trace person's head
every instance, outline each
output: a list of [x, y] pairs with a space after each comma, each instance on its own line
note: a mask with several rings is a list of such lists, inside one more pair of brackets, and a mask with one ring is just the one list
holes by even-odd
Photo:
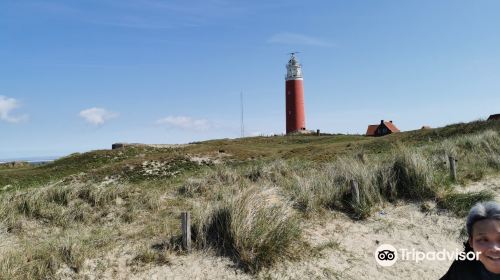
[[468, 242], [475, 252], [480, 252], [479, 259], [488, 271], [495, 273], [500, 274], [500, 204], [496, 202], [485, 202], [476, 204], [470, 211], [468, 216], [466, 225], [469, 238]]

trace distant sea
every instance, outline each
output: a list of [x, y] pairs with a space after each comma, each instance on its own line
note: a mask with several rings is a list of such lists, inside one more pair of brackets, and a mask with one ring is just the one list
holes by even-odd
[[42, 157], [28, 157], [12, 158], [0, 159], [0, 164], [3, 163], [17, 161], [22, 161], [31, 163], [36, 164], [40, 164], [44, 163], [51, 162], [59, 158], [61, 158], [57, 156], [46, 156]]

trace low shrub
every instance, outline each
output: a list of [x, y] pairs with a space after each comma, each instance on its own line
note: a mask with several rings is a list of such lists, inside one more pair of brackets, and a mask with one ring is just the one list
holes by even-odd
[[484, 201], [489, 201], [494, 199], [494, 194], [489, 191], [484, 190], [477, 192], [459, 193], [451, 192], [444, 194], [442, 197], [438, 198], [438, 206], [449, 210], [458, 216], [466, 216], [471, 208], [477, 203]]
[[436, 197], [436, 188], [433, 184], [433, 171], [428, 161], [419, 152], [410, 150], [405, 148], [399, 148], [394, 157], [394, 161], [392, 165], [392, 170], [388, 170], [387, 172], [393, 172], [393, 175], [387, 175], [388, 179], [394, 176], [395, 187], [397, 196], [404, 199], [419, 200]]
[[[334, 184], [338, 194], [329, 198], [333, 200], [328, 203], [334, 206], [340, 202], [343, 208], [347, 210], [356, 219], [364, 219], [370, 215], [374, 206], [381, 202], [380, 190], [376, 184], [375, 175], [376, 166], [364, 164], [364, 163], [358, 160], [350, 158], [339, 158], [331, 167], [332, 169], [329, 173], [334, 177], [330, 179]], [[354, 188], [357, 188], [359, 196], [359, 201], [357, 196]]]

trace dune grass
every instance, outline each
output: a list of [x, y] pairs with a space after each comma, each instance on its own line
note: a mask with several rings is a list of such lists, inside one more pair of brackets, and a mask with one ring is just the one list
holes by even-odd
[[[254, 273], [282, 261], [307, 256], [308, 246], [302, 239], [302, 223], [309, 218], [320, 219], [323, 211], [342, 211], [354, 219], [365, 219], [387, 204], [400, 201], [419, 202], [435, 200], [439, 207], [462, 217], [475, 202], [494, 199], [490, 192], [459, 193], [449, 177], [448, 155], [458, 158], [459, 185], [483, 178], [500, 170], [500, 124], [488, 122], [475, 122], [470, 124], [459, 124], [436, 130], [411, 132], [379, 138], [339, 135], [319, 136], [265, 137], [210, 141], [179, 149], [127, 148], [111, 151], [98, 151], [70, 156], [45, 166], [0, 170], [0, 222], [18, 241], [14, 249], [0, 255], [0, 279], [52, 279], [61, 268], [68, 268], [76, 278], [85, 267], [85, 260], [101, 257], [107, 248], [117, 247], [122, 241], [139, 247], [131, 265], [150, 263], [159, 265], [168, 264], [171, 256], [179, 253], [179, 211], [193, 211], [195, 247], [202, 250], [209, 249], [230, 257], [248, 272]], [[220, 158], [221, 164], [195, 163], [189, 159], [193, 154]], [[4, 190], [5, 185], [14, 186]]]
[[434, 197], [436, 193], [436, 189], [433, 185], [433, 171], [427, 159], [426, 159], [419, 153], [415, 151], [411, 151], [405, 148], [399, 148], [394, 157], [394, 161], [389, 172], [393, 172], [397, 197], [412, 200], [420, 200]]
[[297, 216], [289, 202], [285, 201], [276, 188], [266, 188], [250, 187], [233, 199], [225, 201], [208, 215], [197, 219], [199, 223], [195, 224], [196, 241], [202, 249], [207, 246], [213, 247], [222, 254], [232, 257], [243, 267], [252, 273], [264, 267], [268, 267], [280, 260], [293, 258], [297, 256], [298, 250], [301, 243], [301, 230]]
[[494, 199], [494, 194], [490, 191], [485, 190], [485, 191], [474, 192], [462, 193], [453, 193], [455, 192], [447, 193], [438, 199], [438, 206], [451, 211], [459, 216], [463, 216], [467, 215], [469, 211], [476, 203], [481, 202], [490, 201]]
[[22, 243], [19, 247], [14, 250], [8, 251], [0, 256], [0, 279], [55, 279], [58, 272], [61, 268], [66, 267], [77, 274], [82, 268], [86, 258], [96, 255], [105, 250], [112, 244], [111, 239], [112, 233], [106, 229], [95, 229], [88, 231], [80, 229], [79, 231], [74, 230], [36, 242], [31, 241]]

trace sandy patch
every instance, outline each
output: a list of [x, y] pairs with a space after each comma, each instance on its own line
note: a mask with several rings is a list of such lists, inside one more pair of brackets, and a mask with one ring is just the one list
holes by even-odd
[[82, 272], [78, 275], [74, 274], [71, 270], [62, 268], [59, 272], [60, 279], [73, 279], [78, 276], [88, 280], [99, 279], [118, 279], [116, 280], [128, 279], [132, 280], [147, 279], [157, 280], [164, 279], [186, 280], [201, 279], [254, 279], [249, 275], [244, 273], [240, 270], [236, 268], [233, 262], [226, 258], [218, 257], [208, 252], [201, 252], [197, 251], [187, 255], [173, 255], [168, 257], [169, 263], [161, 266], [149, 264], [138, 266], [130, 264], [136, 253], [136, 252], [127, 245], [118, 250], [114, 250], [101, 259], [86, 260]]
[[420, 212], [417, 204], [395, 206], [388, 206], [383, 211], [364, 221], [355, 222], [341, 213], [331, 213], [325, 222], [312, 226], [307, 230], [308, 238], [314, 245], [321, 245], [332, 241], [336, 244], [333, 248], [324, 250], [321, 257], [295, 264], [290, 263], [283, 266], [272, 273], [276, 279], [283, 279], [299, 277], [301, 275], [318, 279], [437, 279], [445, 273], [452, 261], [426, 261], [419, 263], [408, 261], [399, 261], [391, 267], [385, 268], [380, 266], [375, 262], [374, 253], [377, 247], [382, 244], [390, 244], [399, 249], [417, 250], [422, 252], [445, 250], [450, 251], [463, 250], [458, 239], [460, 229], [465, 221], [447, 215], [427, 214]]
[[130, 265], [131, 261], [137, 253], [134, 249], [124, 246], [107, 254], [104, 258], [87, 260], [81, 274], [87, 279], [260, 279], [439, 279], [447, 270], [452, 261], [424, 261], [419, 263], [399, 260], [394, 266], [387, 268], [377, 265], [374, 258], [374, 251], [381, 244], [388, 243], [399, 249], [404, 248], [427, 252], [443, 250], [452, 251], [463, 249], [459, 239], [459, 232], [465, 221], [446, 214], [421, 213], [419, 204], [407, 204], [395, 206], [390, 205], [365, 221], [354, 221], [340, 212], [329, 212], [318, 220], [311, 220], [305, 226], [305, 238], [314, 246], [325, 247], [318, 256], [295, 262], [287, 262], [279, 264], [271, 269], [262, 271], [257, 275], [244, 274], [230, 259], [217, 256], [210, 252], [202, 252], [196, 251], [188, 255], [172, 255], [168, 257], [169, 263], [161, 266], [151, 264], [136, 266]]
[[226, 258], [216, 257], [208, 253], [198, 252], [185, 256], [178, 256], [174, 259], [172, 259], [172, 264], [167, 266], [155, 267], [140, 273], [135, 274], [133, 279], [174, 279], [179, 280], [184, 279], [188, 280], [197, 279], [254, 279], [249, 275], [244, 273], [240, 270], [235, 268], [233, 262]]

